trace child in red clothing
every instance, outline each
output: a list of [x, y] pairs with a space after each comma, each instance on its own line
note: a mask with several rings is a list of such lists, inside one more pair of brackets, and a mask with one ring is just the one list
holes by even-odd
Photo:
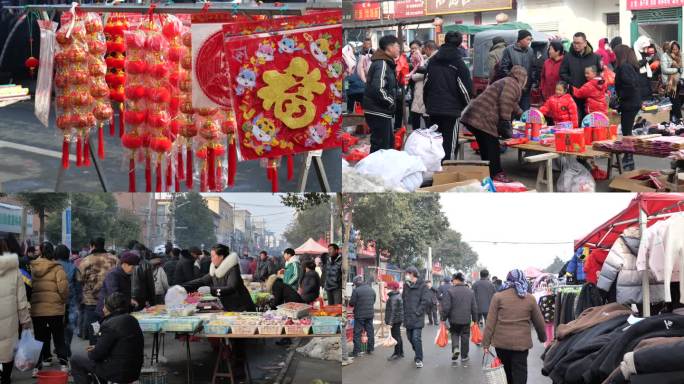
[[608, 110], [608, 105], [606, 99], [607, 85], [603, 78], [597, 76], [597, 69], [593, 66], [585, 68], [585, 75], [587, 82], [580, 88], [573, 87], [573, 95], [579, 99], [587, 99], [586, 104], [586, 113], [599, 112], [606, 114]]
[[572, 122], [574, 128], [578, 126], [578, 116], [577, 107], [572, 97], [567, 92], [568, 87], [567, 83], [561, 81], [557, 83], [555, 90], [555, 94], [548, 99], [540, 109], [541, 112], [546, 116], [552, 118], [555, 124], [563, 122]]

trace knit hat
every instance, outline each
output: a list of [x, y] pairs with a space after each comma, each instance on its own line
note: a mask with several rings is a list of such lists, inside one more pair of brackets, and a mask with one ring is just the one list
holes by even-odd
[[531, 36], [533, 35], [527, 30], [522, 29], [524, 30], [519, 30], [518, 33], [517, 41], [519, 41]]
[[353, 284], [354, 286], [358, 286], [362, 284], [364, 280], [363, 276], [361, 275], [356, 275], [353, 280]]
[[138, 265], [139, 263], [140, 257], [135, 252], [131, 251], [126, 251], [120, 256], [121, 263], [125, 263], [129, 265]]
[[497, 36], [492, 39], [492, 44], [495, 45], [501, 43], [505, 43], [505, 41], [502, 37], [498, 36]]

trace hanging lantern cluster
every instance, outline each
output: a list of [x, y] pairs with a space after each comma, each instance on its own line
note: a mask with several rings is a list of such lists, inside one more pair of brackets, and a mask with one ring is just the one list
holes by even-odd
[[178, 158], [177, 162], [178, 173], [180, 174], [183, 167], [182, 154], [184, 148], [185, 150], [185, 170], [184, 174], [185, 184], [188, 189], [193, 189], [193, 177], [194, 173], [193, 166], [193, 141], [199, 132], [195, 123], [194, 110], [192, 103], [192, 81], [189, 74], [192, 67], [192, 58], [191, 53], [192, 41], [191, 30], [185, 29], [181, 36], [181, 44], [185, 49], [179, 52], [180, 62], [180, 70], [181, 75], [179, 81], [180, 98], [179, 103], [179, 113], [174, 122], [176, 122], [178, 127], [179, 139], [177, 143]]
[[[109, 122], [110, 126], [114, 124], [110, 120], [113, 116], [113, 111], [109, 99], [110, 91], [106, 81], [107, 67], [105, 62], [106, 44], [103, 28], [102, 20], [98, 14], [92, 13], [87, 13], [85, 19], [86, 42], [88, 49], [88, 72], [90, 76], [90, 84], [89, 91], [94, 100], [93, 114], [98, 124], [98, 158], [104, 159], [104, 123]], [[85, 141], [87, 144], [88, 140], [86, 135]], [[90, 158], [86, 157], [86, 163]]]
[[[106, 81], [109, 87], [109, 95], [112, 102], [117, 102], [120, 110], [119, 119], [119, 136], [123, 135], [124, 130], [123, 119], [123, 104], [125, 97], [124, 89], [125, 79], [124, 63], [125, 59], [124, 31], [128, 29], [128, 22], [125, 16], [121, 14], [110, 15], [104, 28], [105, 38], [106, 36], [107, 51], [105, 60], [107, 65]], [[115, 136], [113, 117], [110, 126], [110, 135]]]

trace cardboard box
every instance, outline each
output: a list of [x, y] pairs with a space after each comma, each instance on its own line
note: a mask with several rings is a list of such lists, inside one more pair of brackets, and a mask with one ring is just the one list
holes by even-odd
[[656, 111], [652, 112], [640, 111], [638, 115], [637, 114], [637, 119], [642, 118], [648, 122], [652, 124], [658, 124], [669, 121], [670, 117], [670, 108], [666, 109], [662, 109], [658, 108]]
[[486, 165], [446, 165], [441, 172], [437, 172], [433, 174], [433, 181], [432, 186], [421, 188], [417, 191], [422, 192], [445, 192], [455, 188], [467, 185], [474, 182], [481, 183], [482, 180], [490, 176], [489, 171], [489, 167]]
[[[638, 180], [637, 178], [657, 171], [644, 169], [637, 170], [626, 172], [614, 178], [609, 185], [612, 190], [632, 192], [660, 192], [658, 190], [651, 180]], [[667, 186], [667, 176], [662, 175], [658, 177], [658, 179], [662, 185]]]

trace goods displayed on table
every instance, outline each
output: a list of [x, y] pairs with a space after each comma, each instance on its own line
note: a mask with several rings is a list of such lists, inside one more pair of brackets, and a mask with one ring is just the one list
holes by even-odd
[[601, 141], [593, 144], [594, 149], [610, 152], [632, 153], [642, 155], [656, 157], [668, 157], [674, 152], [684, 150], [684, 137], [678, 136], [659, 136], [648, 135], [644, 136], [636, 136], [624, 137], [619, 140], [611, 141]]
[[[76, 166], [90, 166], [89, 137], [95, 128], [99, 137], [97, 156], [104, 159], [103, 128], [108, 123], [110, 135], [115, 135], [115, 107], [119, 112], [119, 134], [123, 146], [128, 149], [129, 192], [136, 192], [136, 170], [141, 164], [145, 175], [145, 192], [179, 191], [182, 180], [188, 190], [194, 187], [193, 178], [198, 177], [200, 192], [218, 191], [234, 186], [238, 160], [261, 160], [274, 191], [278, 190], [278, 167], [282, 158], [287, 160], [288, 180], [293, 179], [294, 154], [339, 147], [342, 107], [341, 12], [337, 10], [308, 11], [302, 15], [247, 16], [235, 12], [174, 15], [154, 12], [154, 4], [146, 16], [117, 12], [108, 16], [104, 25], [101, 13], [85, 13], [75, 4], [63, 14], [60, 28], [56, 33], [57, 51], [51, 57], [41, 58], [55, 64], [56, 124], [62, 133], [62, 167], [68, 168], [71, 143], [76, 143]], [[0, 97], [11, 91], [0, 89]]]

